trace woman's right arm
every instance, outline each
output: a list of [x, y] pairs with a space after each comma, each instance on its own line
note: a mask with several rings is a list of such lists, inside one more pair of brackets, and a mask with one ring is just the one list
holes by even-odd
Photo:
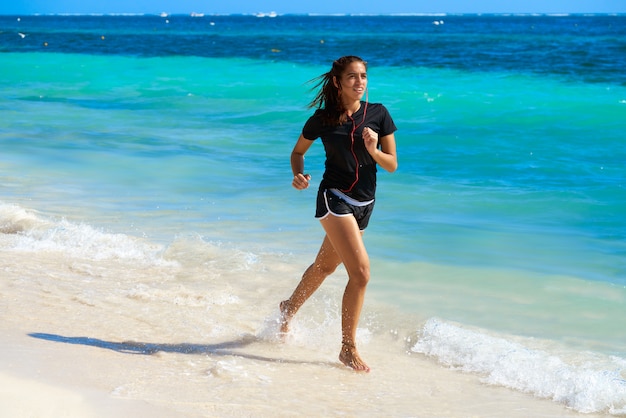
[[312, 140], [307, 139], [301, 134], [294, 147], [291, 154], [291, 166], [294, 177], [292, 183], [293, 187], [299, 190], [305, 189], [309, 186], [309, 182], [312, 177], [308, 174], [304, 174], [304, 155], [308, 150], [313, 142]]

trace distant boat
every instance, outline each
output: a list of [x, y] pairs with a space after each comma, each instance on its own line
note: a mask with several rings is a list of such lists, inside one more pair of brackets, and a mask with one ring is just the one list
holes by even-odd
[[255, 14], [256, 17], [268, 17], [273, 18], [277, 17], [277, 13], [273, 11], [268, 13], [260, 12]]
[[164, 12], [163, 11], [160, 15], [160, 17], [164, 18], [168, 17], [168, 14]]
[[190, 16], [193, 17], [204, 17], [204, 13], [201, 13], [191, 12]]

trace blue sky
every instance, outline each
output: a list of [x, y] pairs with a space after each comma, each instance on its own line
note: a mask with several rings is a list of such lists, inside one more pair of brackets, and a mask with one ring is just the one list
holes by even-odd
[[3, 0], [0, 6], [0, 14], [71, 13], [159, 13], [188, 14], [192, 12], [216, 14], [250, 13], [274, 11], [280, 14], [291, 13], [321, 13], [325, 14], [346, 13], [356, 14], [361, 13], [392, 14], [397, 13], [618, 13], [626, 13], [626, 0], [402, 0], [369, 0], [353, 1], [317, 0], [313, 2], [293, 0], [271, 0], [267, 1], [251, 0], [117, 0]]

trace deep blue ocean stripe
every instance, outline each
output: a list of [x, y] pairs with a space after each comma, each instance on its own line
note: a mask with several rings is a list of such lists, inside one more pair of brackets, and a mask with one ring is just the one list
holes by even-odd
[[[454, 15], [441, 17], [423, 16], [282, 16], [262, 19], [252, 16], [208, 16], [200, 18], [173, 15], [167, 19], [156, 16], [28, 16], [17, 19], [12, 16], [0, 16], [0, 52], [42, 51], [68, 53], [144, 56], [169, 56], [238, 57], [315, 64], [325, 64], [329, 58], [350, 53], [365, 56], [376, 66], [400, 66], [448, 68], [470, 71], [511, 71], [535, 74], [556, 74], [576, 80], [624, 84], [626, 80], [626, 15], [514, 16], [490, 15]], [[17, 32], [28, 35], [22, 39]]]

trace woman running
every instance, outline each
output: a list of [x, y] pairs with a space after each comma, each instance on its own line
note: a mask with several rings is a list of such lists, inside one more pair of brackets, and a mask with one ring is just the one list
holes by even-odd
[[397, 169], [396, 144], [394, 134], [396, 127], [387, 109], [381, 104], [361, 100], [367, 89], [367, 63], [357, 56], [345, 56], [334, 61], [331, 70], [316, 79], [319, 91], [308, 107], [317, 109], [305, 124], [291, 154], [291, 165], [294, 177], [292, 183], [293, 187], [299, 190], [307, 189], [312, 177], [304, 171], [304, 156], [316, 138], [322, 139], [326, 155], [325, 170], [317, 195], [316, 215], [325, 231], [326, 235], [315, 260], [305, 271], [300, 282], [289, 299], [281, 301], [280, 308], [282, 318], [281, 332], [288, 333], [290, 320], [304, 303], [342, 262], [348, 274], [348, 281], [342, 300], [342, 344], [339, 359], [343, 364], [357, 371], [369, 372], [370, 369], [360, 356], [356, 347], [356, 333], [367, 284], [370, 278], [370, 264], [362, 236], [374, 208], [375, 198], [377, 164], [390, 173]]

